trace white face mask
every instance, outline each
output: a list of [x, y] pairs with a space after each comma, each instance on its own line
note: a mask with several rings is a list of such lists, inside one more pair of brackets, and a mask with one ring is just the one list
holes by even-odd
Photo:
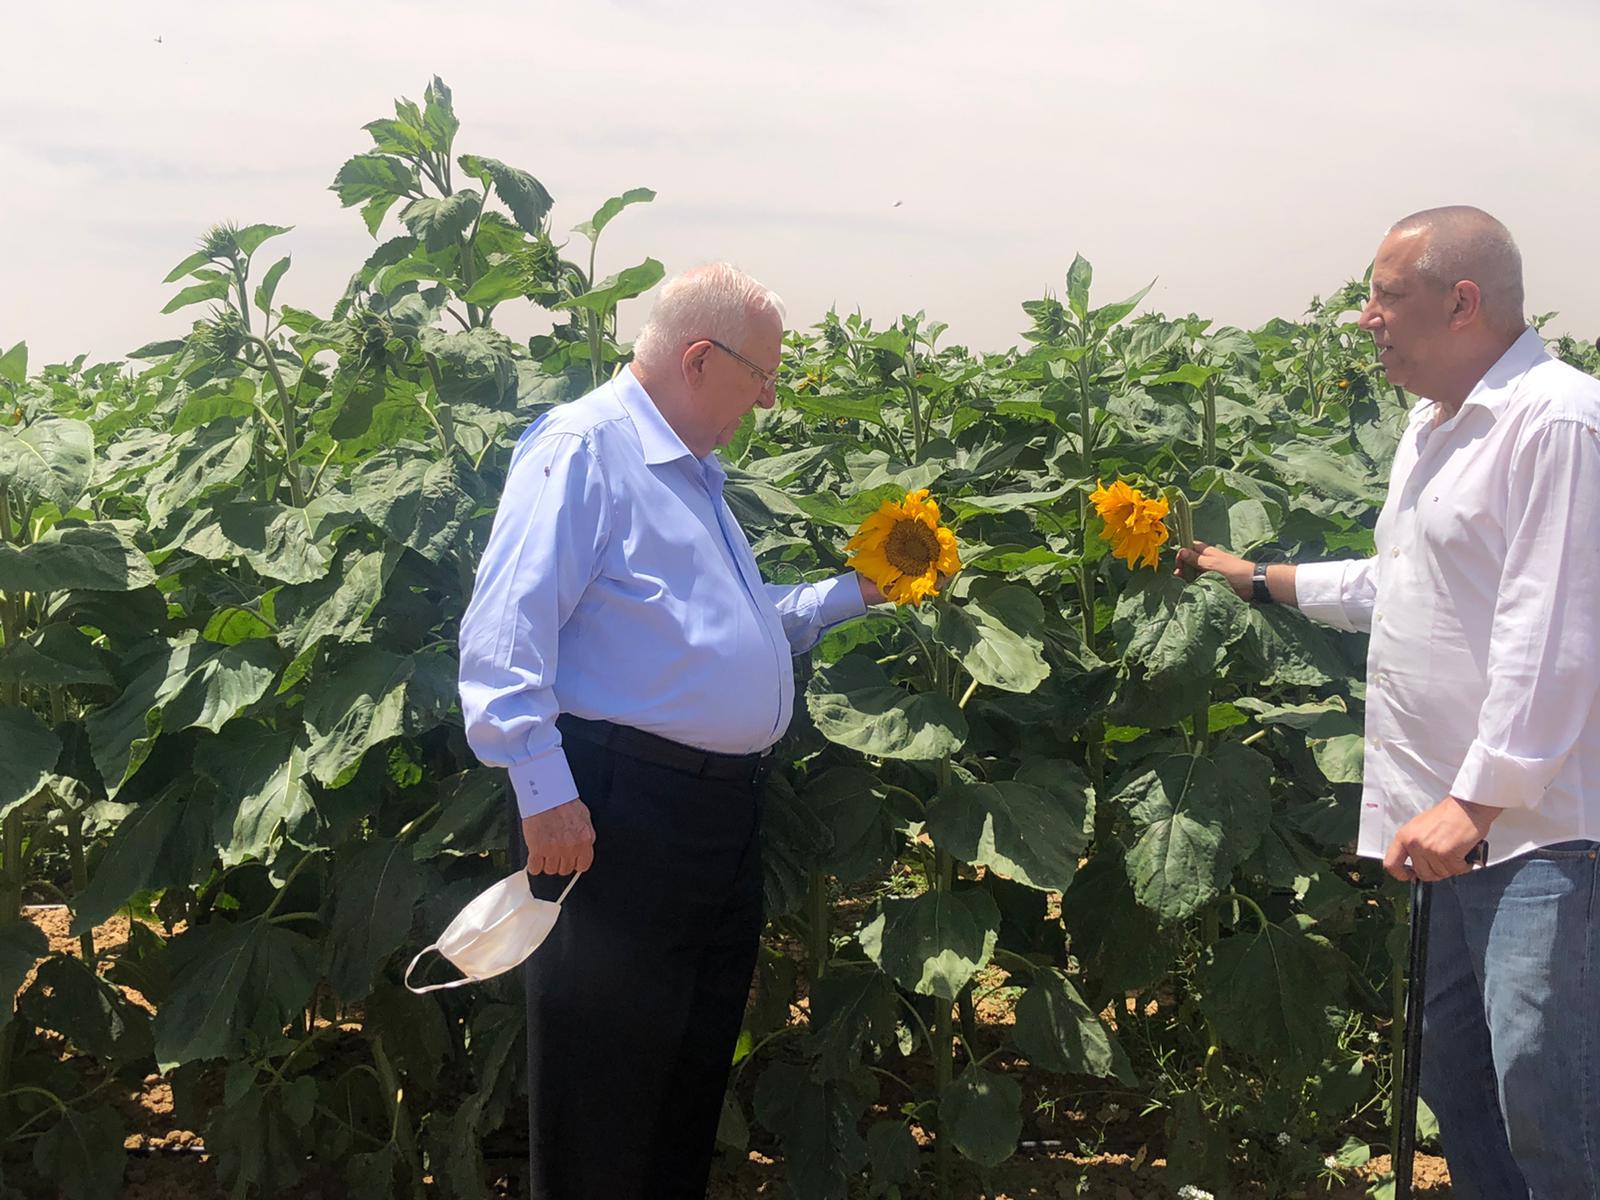
[[[508, 971], [522, 962], [545, 940], [560, 914], [562, 903], [577, 881], [576, 874], [555, 902], [532, 896], [526, 871], [519, 870], [479, 894], [460, 911], [437, 941], [419, 952], [408, 965], [404, 978], [407, 987], [416, 994], [478, 982]], [[409, 976], [422, 956], [435, 948], [467, 977], [460, 980], [420, 987], [409, 984]]]

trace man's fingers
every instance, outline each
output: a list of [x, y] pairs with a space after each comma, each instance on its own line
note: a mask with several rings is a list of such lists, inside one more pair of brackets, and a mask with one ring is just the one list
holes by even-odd
[[593, 864], [594, 857], [592, 840], [581, 846], [575, 862], [575, 870], [581, 873], [590, 869]]

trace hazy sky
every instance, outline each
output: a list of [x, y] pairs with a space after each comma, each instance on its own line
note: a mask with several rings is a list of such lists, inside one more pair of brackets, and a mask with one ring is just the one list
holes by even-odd
[[[186, 330], [196, 310], [163, 317], [164, 275], [216, 220], [295, 225], [280, 245], [295, 258], [278, 298], [325, 313], [373, 244], [356, 210], [342, 210], [327, 186], [343, 160], [371, 145], [361, 127], [440, 74], [453, 89], [462, 127], [455, 148], [499, 158], [536, 174], [554, 194], [558, 230], [587, 218], [606, 197], [640, 185], [658, 190], [656, 203], [627, 210], [601, 239], [601, 275], [655, 255], [672, 271], [715, 257], [736, 261], [786, 296], [793, 324], [810, 324], [832, 304], [883, 319], [920, 308], [950, 324], [952, 337], [983, 349], [1007, 346], [1026, 324], [1019, 302], [1059, 289], [1076, 250], [1095, 263], [1097, 299], [1117, 299], [1157, 277], [1148, 305], [1244, 325], [1290, 314], [1363, 269], [1389, 221], [1431, 204], [1473, 202], [1503, 218], [1523, 246], [1530, 311], [1560, 310], [1555, 329], [1600, 335], [1600, 299], [1591, 285], [1600, 256], [1600, 5], [1588, 0], [1343, 3], [1148, 0], [960, 3], [811, 2], [322, 3], [11, 3], [0, 9], [0, 347], [28, 339], [34, 366], [86, 351], [101, 359]], [[629, 335], [645, 309], [634, 301], [622, 320]]]

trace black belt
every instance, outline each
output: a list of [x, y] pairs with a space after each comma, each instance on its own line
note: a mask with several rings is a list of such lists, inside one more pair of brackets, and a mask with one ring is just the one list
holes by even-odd
[[702, 750], [645, 731], [603, 720], [591, 720], [564, 713], [557, 718], [557, 727], [565, 737], [576, 738], [646, 762], [670, 768], [697, 778], [759, 784], [770, 772], [774, 757], [771, 751], [739, 755]]

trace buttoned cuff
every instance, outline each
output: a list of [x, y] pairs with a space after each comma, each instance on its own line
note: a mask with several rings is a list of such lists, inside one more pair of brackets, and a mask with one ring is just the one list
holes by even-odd
[[507, 769], [515, 792], [520, 816], [526, 818], [556, 807], [577, 798], [579, 794], [563, 749], [559, 745], [533, 758], [513, 765]]
[[1341, 561], [1297, 564], [1295, 570], [1295, 605], [1307, 616], [1322, 623], [1346, 630], [1355, 631], [1359, 628], [1348, 613], [1345, 602], [1345, 583], [1348, 563]]
[[857, 573], [852, 571], [812, 584], [818, 598], [818, 625], [824, 629], [866, 614], [867, 606], [861, 591]]
[[1475, 740], [1470, 747], [1451, 789], [1452, 796], [1472, 803], [1502, 808], [1535, 806], [1554, 781], [1560, 769], [1561, 761], [1544, 758], [1524, 758], [1490, 748], [1480, 740]]

